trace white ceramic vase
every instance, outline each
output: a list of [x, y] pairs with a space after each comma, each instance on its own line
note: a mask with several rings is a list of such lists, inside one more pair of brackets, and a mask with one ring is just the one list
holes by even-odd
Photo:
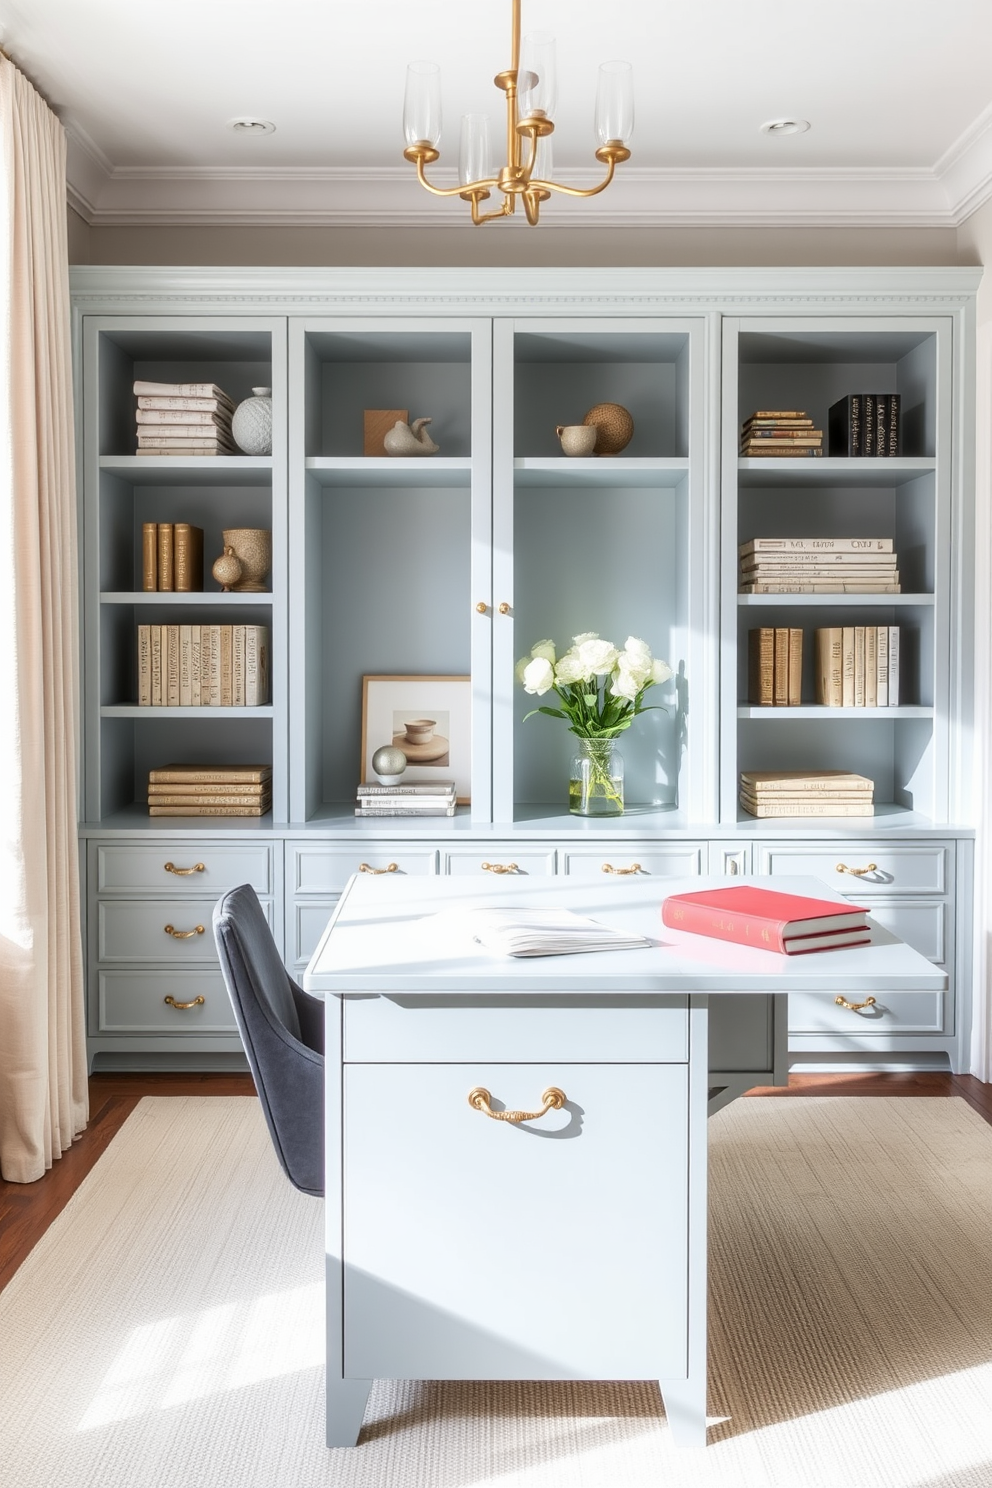
[[235, 410], [232, 419], [232, 436], [241, 450], [250, 455], [266, 455], [272, 452], [272, 411], [271, 388], [255, 386], [252, 390], [253, 396], [241, 402]]

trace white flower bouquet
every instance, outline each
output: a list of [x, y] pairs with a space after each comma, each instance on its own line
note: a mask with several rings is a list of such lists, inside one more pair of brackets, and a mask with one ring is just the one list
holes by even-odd
[[552, 639], [536, 642], [529, 654], [517, 663], [516, 674], [526, 692], [540, 697], [553, 690], [561, 703], [559, 707], [540, 705], [525, 715], [525, 719], [538, 712], [567, 720], [570, 731], [583, 739], [612, 739], [628, 728], [638, 715], [652, 706], [643, 702], [649, 688], [666, 681], [673, 675], [668, 663], [654, 657], [644, 641], [630, 635], [621, 650], [594, 632], [574, 636], [572, 646], [559, 657]]

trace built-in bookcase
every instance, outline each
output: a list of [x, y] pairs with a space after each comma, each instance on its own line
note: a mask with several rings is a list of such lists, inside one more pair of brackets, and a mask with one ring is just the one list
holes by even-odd
[[[86, 322], [83, 352], [86, 371], [82, 413], [84, 453], [84, 795], [86, 819], [106, 822], [147, 820], [147, 770], [171, 761], [231, 763], [258, 761], [274, 764], [274, 813], [284, 818], [288, 798], [284, 735], [286, 681], [285, 482], [285, 326], [268, 320], [93, 317]], [[138, 705], [136, 627], [143, 624], [259, 624], [269, 628], [272, 648], [272, 702], [256, 708], [151, 708]], [[136, 455], [134, 381], [217, 383], [237, 403], [258, 386], [273, 387], [274, 439], [272, 456], [150, 457]], [[188, 593], [145, 592], [142, 587], [142, 526], [146, 522], [191, 522], [204, 530], [204, 589]], [[222, 531], [231, 527], [265, 527], [273, 531], [272, 587], [269, 594], [223, 593], [209, 571], [223, 547]]]
[[[902, 819], [938, 823], [952, 819], [948, 756], [950, 690], [952, 683], [950, 578], [951, 472], [950, 321], [944, 318], [864, 318], [852, 321], [729, 320], [724, 327], [724, 434], [723, 525], [726, 535], [723, 569], [724, 645], [738, 660], [723, 678], [724, 715], [736, 748], [725, 753], [721, 784], [721, 818], [752, 822], [736, 805], [740, 769], [850, 769], [874, 779], [876, 817], [892, 826]], [[898, 560], [901, 593], [739, 595], [737, 545], [757, 537], [891, 537]], [[899, 625], [902, 646], [900, 703], [893, 708], [838, 708], [815, 705], [815, 631], [818, 626]], [[902, 406], [900, 456], [849, 458], [829, 455], [827, 410], [846, 393], [899, 392]], [[802, 706], [770, 709], [747, 703], [747, 632], [753, 627], [778, 625], [803, 628], [804, 638]], [[737, 459], [741, 422], [757, 409], [805, 410], [825, 433], [822, 459]]]

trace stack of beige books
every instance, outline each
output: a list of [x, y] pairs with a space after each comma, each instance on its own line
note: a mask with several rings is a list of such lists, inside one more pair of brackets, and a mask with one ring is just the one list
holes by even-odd
[[823, 430], [814, 428], [812, 418], [803, 410], [758, 410], [745, 420], [741, 430], [740, 452], [741, 458], [798, 457], [822, 457]]
[[740, 594], [787, 593], [900, 593], [901, 587], [892, 538], [759, 538], [751, 539], [739, 547], [740, 573]]
[[837, 770], [809, 771], [741, 771], [739, 802], [748, 814], [761, 818], [806, 817], [856, 817], [873, 815], [873, 781], [861, 775]]
[[271, 764], [228, 765], [172, 763], [149, 771], [148, 802], [150, 816], [223, 816], [258, 817], [271, 810]]
[[238, 453], [230, 430], [234, 406], [231, 398], [214, 383], [184, 383], [172, 384], [138, 380], [132, 386], [137, 399], [137, 454], [148, 456], [200, 457]]

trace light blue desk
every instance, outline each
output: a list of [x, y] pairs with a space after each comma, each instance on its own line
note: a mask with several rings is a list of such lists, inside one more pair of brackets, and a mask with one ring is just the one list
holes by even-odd
[[[500, 1379], [659, 1379], [672, 1435], [680, 1444], [702, 1446], [706, 1435], [706, 1117], [745, 1088], [786, 1081], [785, 1002], [790, 990], [863, 997], [947, 987], [945, 973], [878, 926], [871, 945], [791, 958], [665, 929], [659, 915], [663, 895], [735, 879], [626, 879], [593, 884], [525, 878], [355, 878], [349, 883], [304, 976], [305, 987], [326, 997], [327, 1441], [334, 1446], [355, 1444], [373, 1378]], [[492, 904], [570, 909], [653, 939], [650, 949], [531, 959], [492, 957], [466, 936], [429, 919], [441, 911]], [[491, 1119], [467, 1098], [478, 1087], [490, 1093], [490, 1109], [540, 1112], [549, 1087], [564, 1092], [565, 1105], [525, 1122]], [[837, 897], [815, 879], [775, 880], [786, 891]]]

